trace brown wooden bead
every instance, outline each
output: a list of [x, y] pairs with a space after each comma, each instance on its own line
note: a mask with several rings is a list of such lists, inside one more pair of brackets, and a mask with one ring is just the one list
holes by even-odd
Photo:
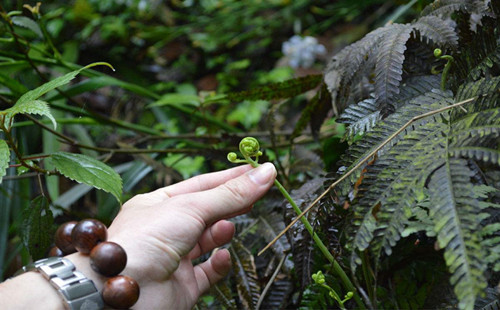
[[110, 279], [105, 282], [104, 287], [102, 291], [102, 297], [104, 302], [108, 305], [114, 308], [119, 309], [128, 309], [134, 305], [137, 301], [139, 297], [140, 291], [138, 283], [133, 279], [127, 276], [120, 275], [122, 276], [117, 276]]
[[67, 255], [76, 252], [76, 250], [73, 244], [72, 243], [72, 231], [75, 226], [78, 223], [75, 221], [71, 221], [63, 224], [57, 229], [55, 236], [55, 243], [58, 248], [65, 254]]
[[51, 248], [48, 254], [48, 257], [61, 257], [65, 256], [65, 253], [60, 249], [56, 246], [55, 246]]
[[78, 251], [83, 254], [89, 254], [92, 249], [100, 242], [106, 241], [107, 237], [107, 230], [105, 225], [99, 221], [92, 219], [88, 219], [78, 222], [74, 228], [72, 232], [72, 240], [73, 244]]
[[105, 276], [110, 277], [118, 275], [125, 268], [127, 261], [127, 256], [125, 250], [119, 245], [113, 242], [101, 242], [91, 250], [90, 255], [90, 264], [93, 270]]

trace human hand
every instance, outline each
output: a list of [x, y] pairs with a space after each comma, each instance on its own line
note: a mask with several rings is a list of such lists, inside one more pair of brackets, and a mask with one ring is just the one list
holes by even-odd
[[[205, 262], [193, 267], [192, 260], [230, 241], [234, 233], [234, 225], [226, 219], [248, 212], [252, 206], [272, 185], [276, 175], [276, 170], [272, 164], [266, 163], [254, 169], [247, 165], [219, 172], [201, 175], [168, 187], [162, 188], [150, 193], [135, 196], [123, 205], [122, 209], [108, 229], [108, 240], [118, 243], [126, 250], [128, 257], [127, 267], [122, 273], [135, 279], [140, 285], [141, 295], [134, 309], [191, 309], [203, 293], [227, 274], [231, 266], [229, 251], [224, 249], [216, 252]], [[88, 262], [83, 263], [83, 256], [76, 253], [69, 257], [82, 272], [95, 280], [98, 287], [102, 289], [102, 279], [88, 268]]]

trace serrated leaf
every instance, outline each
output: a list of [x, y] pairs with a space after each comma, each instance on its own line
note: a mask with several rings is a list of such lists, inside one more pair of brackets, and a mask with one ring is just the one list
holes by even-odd
[[41, 38], [43, 38], [43, 34], [39, 25], [33, 20], [27, 17], [23, 16], [15, 16], [11, 18], [11, 19], [13, 23], [14, 24], [21, 27], [26, 28], [32, 31], [36, 34]]
[[5, 140], [0, 140], [0, 184], [2, 183], [2, 179], [6, 174], [7, 169], [9, 165], [10, 155], [10, 153], [9, 148]]
[[76, 154], [64, 152], [58, 152], [51, 155], [52, 162], [56, 170], [65, 176], [77, 182], [86, 184], [110, 193], [121, 203], [122, 187], [122, 181], [120, 175], [107, 165], [93, 158], [80, 154]]
[[53, 227], [54, 221], [52, 213], [49, 207], [49, 204], [46, 197], [42, 196], [39, 196], [30, 202], [32, 203], [23, 210], [23, 216], [24, 220], [23, 222], [22, 237], [24, 245], [28, 250], [33, 260], [37, 260], [46, 257], [47, 252], [51, 245], [53, 240], [53, 235], [54, 231]]
[[70, 82], [74, 78], [82, 71], [89, 68], [100, 65], [104, 65], [114, 68], [107, 63], [101, 62], [96, 62], [66, 74], [48, 82], [42, 85], [37, 88], [26, 93], [17, 100], [16, 105], [20, 104], [37, 99], [48, 92], [56, 88], [64, 85]]
[[18, 99], [14, 106], [4, 111], [0, 111], [0, 115], [5, 115], [5, 122], [6, 126], [10, 126], [10, 120], [17, 114], [23, 113], [32, 114], [39, 114], [50, 118], [56, 128], [56, 121], [52, 116], [46, 102], [37, 99], [48, 92], [54, 89], [69, 83], [77, 74], [86, 69], [99, 65], [106, 65], [113, 69], [113, 67], [107, 63], [101, 62], [96, 62], [66, 74], [48, 82], [40, 86], [33, 90], [27, 92]]
[[55, 129], [57, 125], [56, 121], [52, 115], [49, 106], [47, 102], [40, 100], [31, 100], [33, 101], [28, 101], [17, 104], [10, 108], [4, 111], [6, 114], [6, 123], [8, 124], [10, 119], [17, 114], [35, 114], [45, 116], [50, 119]]
[[172, 93], [174, 94], [167, 94], [163, 96], [158, 100], [157, 101], [152, 103], [147, 106], [148, 108], [156, 106], [174, 105], [179, 106], [185, 105], [189, 105], [197, 107], [200, 105], [200, 99], [198, 96], [194, 95], [177, 93]]

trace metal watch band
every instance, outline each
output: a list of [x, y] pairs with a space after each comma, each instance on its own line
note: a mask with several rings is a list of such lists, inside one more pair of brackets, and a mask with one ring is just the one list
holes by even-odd
[[75, 310], [94, 310], [103, 309], [104, 305], [101, 295], [97, 290], [92, 280], [85, 277], [82, 273], [75, 271], [75, 267], [72, 262], [67, 259], [59, 257], [51, 257], [36, 261], [34, 264], [34, 268], [40, 272], [57, 290], [64, 300], [66, 309]]

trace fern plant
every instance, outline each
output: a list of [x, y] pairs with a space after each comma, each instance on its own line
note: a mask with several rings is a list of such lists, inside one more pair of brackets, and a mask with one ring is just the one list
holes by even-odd
[[[339, 121], [348, 125], [347, 138], [352, 142], [355, 135], [364, 135], [351, 145], [343, 159], [339, 175], [372, 158], [371, 164], [364, 164], [336, 188], [340, 198], [352, 211], [352, 224], [348, 230], [351, 268], [359, 283], [376, 283], [382, 261], [392, 254], [394, 247], [407, 232], [419, 232], [436, 238], [438, 248], [443, 249], [443, 255], [450, 274], [450, 281], [461, 309], [473, 309], [477, 298], [484, 293], [488, 285], [488, 275], [500, 271], [499, 257], [500, 245], [498, 174], [487, 173], [500, 170], [500, 113], [498, 63], [499, 1], [436, 1], [423, 10], [421, 17], [413, 23], [387, 25], [370, 33], [335, 56], [326, 70], [324, 81], [331, 94], [333, 110], [340, 114]], [[449, 77], [435, 73], [445, 63], [428, 56], [439, 46], [455, 59]], [[468, 100], [462, 109], [456, 108], [414, 121], [400, 133], [394, 136], [405, 124], [419, 116], [461, 102]], [[377, 297], [376, 287], [360, 286], [359, 290], [368, 292], [370, 303], [376, 307]], [[373, 274], [358, 271], [361, 264], [364, 272], [373, 267]], [[447, 89], [440, 89], [441, 78]], [[426, 51], [419, 56], [415, 51]]]

